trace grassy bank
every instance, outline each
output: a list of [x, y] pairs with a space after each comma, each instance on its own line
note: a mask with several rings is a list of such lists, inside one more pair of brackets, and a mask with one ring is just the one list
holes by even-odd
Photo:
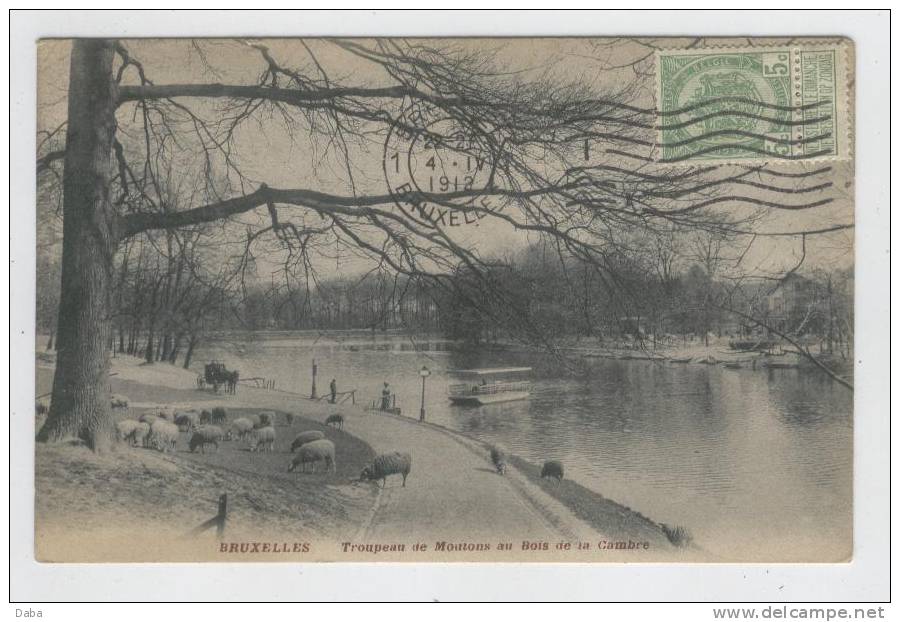
[[571, 480], [564, 479], [559, 484], [553, 479], [540, 477], [541, 467], [525, 460], [518, 456], [510, 455], [508, 461], [532, 483], [570, 509], [575, 515], [612, 540], [638, 540], [650, 542], [654, 547], [665, 546], [669, 543], [679, 545], [688, 543], [667, 534], [664, 526], [655, 522], [638, 512], [616, 502]]
[[[61, 536], [76, 539], [87, 533], [100, 540], [95, 544], [99, 560], [153, 559], [146, 554], [103, 545], [108, 533], [111, 542], [125, 532], [136, 546], [162, 534], [169, 545], [215, 514], [220, 493], [228, 493], [228, 523], [226, 535], [229, 539], [270, 537], [277, 540], [306, 541], [339, 540], [352, 536], [371, 508], [377, 491], [372, 487], [351, 482], [375, 453], [364, 441], [304, 415], [297, 409], [289, 426], [284, 412], [277, 413], [275, 452], [267, 453], [250, 452], [245, 442], [222, 442], [217, 452], [191, 453], [188, 448], [189, 433], [180, 433], [175, 453], [163, 454], [155, 450], [118, 445], [113, 453], [98, 455], [78, 444], [36, 444], [35, 503], [37, 554], [42, 561], [70, 560], [71, 546]], [[288, 473], [291, 441], [298, 432], [319, 429], [336, 445], [337, 473]], [[149, 386], [119, 381], [113, 388], [128, 395], [132, 403], [198, 400], [209, 397], [201, 392]], [[114, 410], [116, 419], [138, 417], [148, 406]], [[262, 409], [228, 408], [229, 421]], [[38, 392], [50, 382], [51, 370], [38, 369]], [[212, 543], [212, 534], [203, 534], [193, 539]], [[85, 550], [79, 548], [78, 559], [84, 560]]]
[[[573, 481], [564, 479], [559, 485], [552, 479], [542, 479], [540, 475], [541, 467], [516, 455], [508, 455], [508, 461], [524, 477], [528, 485], [536, 487], [554, 499], [591, 528], [611, 540], [625, 540], [646, 541], [656, 550], [673, 550], [672, 546], [683, 548], [691, 547], [690, 534], [682, 528], [657, 523], [639, 512], [610, 499]], [[465, 445], [490, 463], [490, 444], [436, 423], [421, 424], [411, 418], [394, 415], [383, 415], [407, 421], [412, 425], [427, 425]], [[540, 503], [533, 495], [529, 495], [534, 503]], [[552, 523], [554, 518], [547, 516]], [[512, 475], [507, 471], [507, 478]]]
[[[244, 443], [224, 443], [218, 453], [189, 453], [184, 433], [174, 454], [164, 456], [152, 450], [124, 448], [114, 456], [95, 456], [81, 447], [38, 447], [38, 517], [70, 516], [69, 507], [76, 508], [76, 518], [100, 526], [110, 519], [117, 524], [163, 524], [184, 531], [210, 517], [220, 492], [228, 492], [235, 515], [234, 528], [258, 536], [262, 531], [278, 538], [306, 538], [335, 541], [351, 536], [365, 521], [376, 494], [374, 487], [350, 483], [359, 475], [362, 465], [373, 457], [373, 451], [363, 440], [322, 424], [330, 409], [325, 405], [283, 395], [279, 409], [275, 452], [263, 454], [249, 452]], [[518, 457], [509, 458], [516, 475], [508, 474], [509, 482], [544, 519], [565, 533], [598, 533], [612, 540], [648, 541], [655, 551], [673, 550], [662, 526], [638, 513], [572, 481], [540, 480], [540, 467]], [[188, 388], [194, 378], [167, 366], [127, 367], [124, 360], [117, 365], [119, 375], [110, 379], [113, 391], [127, 395], [132, 405], [127, 411], [115, 411], [117, 417], [136, 417], [156, 404], [176, 404], [180, 407], [209, 408], [215, 403], [227, 407], [229, 419], [261, 410], [228, 402], [234, 398]], [[337, 474], [286, 473], [290, 460], [289, 445], [296, 433], [310, 429], [321, 430], [337, 445]], [[476, 470], [491, 471], [485, 443], [430, 422], [424, 426], [447, 438], [445, 443], [461, 443], [474, 453]], [[38, 394], [49, 387], [52, 369], [38, 369]], [[385, 418], [398, 419], [421, 430], [423, 425], [409, 418], [380, 415]], [[288, 427], [286, 413], [294, 414], [293, 424]], [[404, 429], [396, 429], [396, 439], [404, 438]], [[428, 513], [430, 505], [411, 509]], [[160, 376], [171, 371], [173, 378]]]

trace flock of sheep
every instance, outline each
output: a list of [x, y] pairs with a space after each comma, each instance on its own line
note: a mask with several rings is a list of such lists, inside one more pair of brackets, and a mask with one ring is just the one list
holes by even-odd
[[[250, 452], [275, 452], [275, 412], [265, 411], [236, 418], [229, 423], [226, 410], [221, 407], [198, 411], [193, 409], [176, 411], [168, 406], [143, 413], [138, 419], [123, 419], [116, 423], [117, 439], [136, 447], [152, 448], [162, 452], [174, 452], [180, 433], [189, 433], [189, 451], [196, 452], [217, 451], [221, 441], [247, 441]], [[335, 445], [319, 430], [310, 430], [297, 433], [290, 446], [291, 460], [286, 471], [315, 472], [321, 464], [326, 472], [336, 473]], [[400, 474], [403, 487], [412, 467], [410, 454], [395, 452], [378, 456], [362, 470], [359, 481], [382, 480], [383, 487], [389, 475]], [[326, 417], [325, 424], [342, 430], [345, 418], [338, 413]], [[285, 414], [288, 425], [293, 423], [293, 415]]]
[[[274, 452], [276, 436], [274, 411], [266, 411], [236, 418], [229, 425], [226, 410], [221, 407], [199, 411], [192, 409], [177, 412], [168, 407], [142, 414], [138, 420], [126, 419], [116, 422], [118, 441], [166, 452], [174, 451], [180, 432], [190, 433], [189, 450], [204, 453], [211, 447], [218, 451], [219, 442], [236, 440], [247, 442], [252, 452]], [[286, 471], [315, 472], [319, 464], [323, 464], [325, 472], [336, 472], [335, 446], [321, 431], [312, 430], [298, 433], [289, 447], [293, 457]], [[401, 475], [404, 488], [411, 469], [411, 456], [407, 453], [394, 452], [377, 456], [372, 463], [363, 468], [359, 481], [381, 480], [384, 488], [388, 475]], [[555, 479], [558, 485], [564, 477], [564, 465], [556, 459], [543, 462], [540, 477]], [[491, 460], [498, 474], [505, 475], [507, 468], [507, 452], [501, 445], [492, 445], [489, 450]], [[342, 430], [345, 418], [338, 413], [326, 417], [325, 424]], [[121, 395], [111, 395], [112, 408], [128, 408], [128, 398]], [[37, 406], [38, 414], [46, 413], [47, 406], [39, 400]], [[289, 426], [293, 424], [293, 414], [285, 414], [286, 421]]]
[[[124, 419], [116, 423], [117, 438], [121, 441], [136, 446], [156, 449], [162, 452], [174, 451], [180, 433], [190, 433], [188, 445], [191, 452], [217, 451], [222, 441], [246, 441], [251, 452], [275, 452], [275, 412], [265, 411], [236, 418], [229, 424], [226, 410], [221, 407], [198, 411], [193, 409], [177, 411], [167, 407], [143, 413], [138, 419]], [[291, 445], [291, 452], [298, 450], [287, 471], [293, 471], [299, 466], [304, 471], [315, 470], [318, 464], [324, 464], [326, 470], [336, 471], [334, 443], [325, 439], [321, 431], [301, 432]], [[339, 428], [343, 423], [343, 418], [338, 415], [330, 417], [327, 423]], [[293, 423], [293, 416], [287, 416], [288, 424]]]

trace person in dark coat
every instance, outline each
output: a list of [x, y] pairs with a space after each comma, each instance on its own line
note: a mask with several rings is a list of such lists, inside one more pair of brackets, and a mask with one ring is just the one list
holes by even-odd
[[333, 378], [330, 383], [331, 402], [333, 405], [336, 401], [337, 390], [336, 379]]
[[386, 411], [390, 409], [391, 394], [391, 390], [388, 382], [384, 382], [384, 387], [381, 393], [381, 410]]

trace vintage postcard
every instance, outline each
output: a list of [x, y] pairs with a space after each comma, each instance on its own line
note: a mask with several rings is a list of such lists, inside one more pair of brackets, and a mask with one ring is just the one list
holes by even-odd
[[37, 249], [34, 556], [41, 562], [847, 562], [853, 558], [854, 162], [854, 43], [844, 38], [626, 38], [45, 39], [37, 42]]

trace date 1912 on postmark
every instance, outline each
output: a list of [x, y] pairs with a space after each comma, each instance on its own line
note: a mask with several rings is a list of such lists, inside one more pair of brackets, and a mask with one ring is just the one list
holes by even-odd
[[842, 45], [805, 45], [796, 47], [722, 48], [661, 51], [657, 54], [657, 97], [659, 116], [659, 162], [714, 160], [787, 161], [846, 158], [850, 156], [849, 106], [846, 47]]

